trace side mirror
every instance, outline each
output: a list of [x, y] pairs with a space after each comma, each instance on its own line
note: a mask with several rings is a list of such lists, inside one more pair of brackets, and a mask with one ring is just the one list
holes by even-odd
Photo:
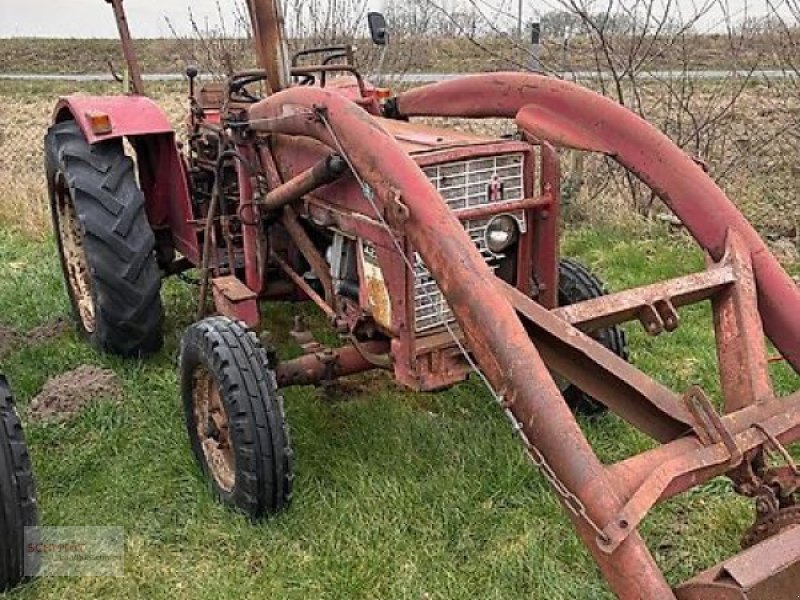
[[379, 46], [386, 46], [388, 43], [388, 33], [385, 19], [382, 13], [376, 12], [369, 12], [367, 16], [371, 38], [373, 43]]

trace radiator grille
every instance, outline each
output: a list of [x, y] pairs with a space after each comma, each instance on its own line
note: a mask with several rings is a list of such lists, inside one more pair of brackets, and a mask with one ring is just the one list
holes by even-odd
[[494, 176], [503, 184], [505, 201], [523, 198], [523, 183], [522, 172], [523, 158], [521, 154], [511, 154], [449, 163], [427, 167], [423, 170], [448, 204], [455, 211], [488, 203], [487, 187]]
[[[449, 206], [456, 212], [460, 210], [490, 203], [490, 196], [487, 192], [489, 185], [495, 177], [503, 186], [503, 198], [497, 204], [522, 199], [524, 194], [523, 173], [523, 156], [519, 154], [510, 154], [437, 165], [423, 169]], [[453, 315], [438, 286], [419, 255], [415, 253], [415, 331], [422, 332], [435, 328], [453, 319]], [[486, 247], [485, 232], [489, 219], [481, 218], [464, 222], [465, 228], [490, 267], [496, 269], [503, 256], [494, 254]], [[521, 230], [525, 231], [524, 212], [513, 213], [519, 223]]]

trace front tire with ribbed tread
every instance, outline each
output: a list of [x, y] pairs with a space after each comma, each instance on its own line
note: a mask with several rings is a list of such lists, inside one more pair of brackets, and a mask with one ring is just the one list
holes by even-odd
[[[89, 145], [75, 121], [64, 121], [51, 126], [45, 139], [46, 171], [53, 223], [66, 284], [79, 332], [100, 350], [124, 356], [141, 356], [157, 352], [162, 344], [163, 310], [160, 295], [161, 277], [154, 251], [154, 235], [146, 216], [144, 196], [136, 180], [133, 161], [126, 155], [119, 138]], [[65, 214], [74, 220], [72, 247], [78, 241], [81, 259], [86, 263], [81, 285], [75, 284], [65, 252]]]
[[[0, 376], [0, 591], [4, 591], [21, 583], [26, 577], [25, 528], [38, 526], [38, 515], [32, 467], [21, 423], [14, 406], [10, 390], [4, 377]], [[28, 575], [33, 575], [38, 565], [35, 555], [28, 555], [27, 559]]]
[[[254, 333], [243, 324], [225, 317], [218, 316], [207, 318], [190, 326], [185, 332], [181, 343], [180, 366], [181, 387], [187, 430], [195, 456], [220, 501], [246, 514], [254, 520], [276, 513], [287, 507], [291, 500], [293, 475], [292, 471], [293, 457], [282, 397], [279, 392], [275, 375], [270, 367], [267, 353]], [[204, 447], [208, 440], [201, 437], [198, 427], [198, 374], [208, 375], [222, 406], [219, 412], [225, 416], [226, 445], [230, 446], [232, 479], [221, 480]]]

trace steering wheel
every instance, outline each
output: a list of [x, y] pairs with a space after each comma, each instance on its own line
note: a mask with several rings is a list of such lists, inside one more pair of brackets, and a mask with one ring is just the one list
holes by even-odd
[[250, 103], [254, 103], [263, 99], [262, 97], [253, 93], [246, 86], [267, 80], [266, 74], [262, 73], [243, 75], [233, 80], [229, 84], [229, 96], [231, 100], [241, 102]]

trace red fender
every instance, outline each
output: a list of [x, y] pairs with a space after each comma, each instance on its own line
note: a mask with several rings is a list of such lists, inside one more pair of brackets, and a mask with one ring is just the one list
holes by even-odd
[[[165, 113], [155, 102], [145, 96], [97, 96], [73, 95], [60, 98], [55, 108], [53, 120], [57, 122], [72, 119], [76, 121], [90, 144], [126, 137], [130, 139], [137, 152], [140, 183], [146, 198], [146, 209], [149, 221], [154, 230], [169, 228], [177, 250], [192, 260], [199, 260], [196, 235], [189, 222], [192, 218], [186, 167], [175, 142], [174, 130]], [[109, 115], [112, 129], [108, 134], [94, 134], [87, 116], [94, 111]]]
[[608, 98], [573, 83], [533, 74], [513, 73], [499, 73], [470, 76], [409, 90], [397, 97], [397, 112], [402, 116], [500, 117], [515, 118], [519, 127], [534, 137], [557, 145], [604, 153], [612, 157], [643, 180], [681, 220], [697, 241], [714, 259], [719, 260], [724, 252], [727, 228], [731, 228], [741, 236], [751, 253], [758, 294], [759, 309], [766, 334], [799, 374], [800, 372], [800, 291], [770, 252], [762, 239], [727, 196], [701, 168], [663, 133], [624, 107]]
[[[72, 118], [77, 122], [89, 143], [93, 144], [97, 142], [127, 136], [137, 136], [153, 134], [173, 133], [173, 129], [164, 111], [149, 98], [141, 96], [99, 96], [71, 95], [59, 99], [54, 112], [54, 121], [57, 122]], [[110, 133], [99, 135], [93, 132], [87, 115], [93, 112], [109, 114], [112, 129]]]

